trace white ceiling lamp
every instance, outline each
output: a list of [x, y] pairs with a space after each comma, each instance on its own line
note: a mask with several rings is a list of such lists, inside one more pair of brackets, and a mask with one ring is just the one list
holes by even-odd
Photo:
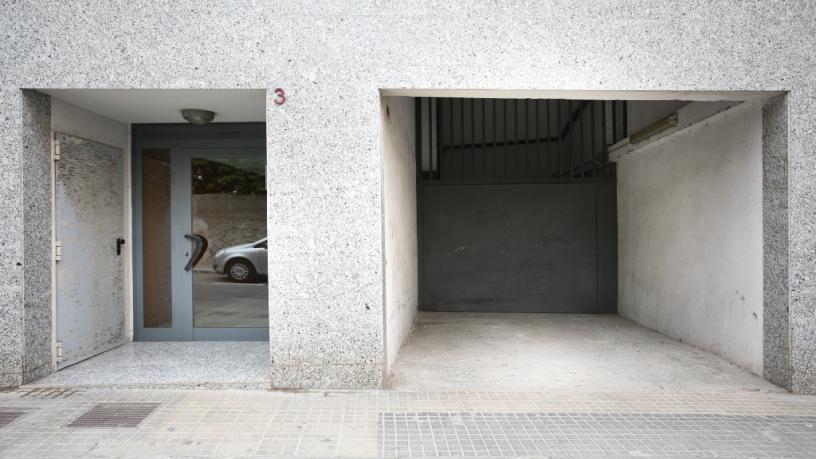
[[196, 125], [204, 125], [210, 123], [215, 118], [215, 113], [211, 111], [200, 109], [182, 109], [181, 112], [183, 118], [190, 123]]

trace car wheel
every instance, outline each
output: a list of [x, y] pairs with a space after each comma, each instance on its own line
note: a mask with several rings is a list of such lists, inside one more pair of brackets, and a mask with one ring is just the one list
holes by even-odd
[[242, 259], [238, 259], [229, 262], [226, 267], [225, 272], [232, 281], [245, 283], [253, 281], [256, 277], [257, 273], [253, 265], [249, 261]]

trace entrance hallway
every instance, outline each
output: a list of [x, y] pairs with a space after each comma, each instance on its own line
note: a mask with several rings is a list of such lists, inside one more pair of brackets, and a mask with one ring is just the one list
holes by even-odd
[[26, 388], [55, 387], [173, 388], [243, 389], [248, 390], [268, 390], [270, 386], [270, 368], [269, 343], [265, 341], [223, 342], [131, 342], [61, 370], [25, 386]]
[[715, 391], [783, 391], [775, 385], [713, 354], [672, 339], [616, 315], [525, 314], [419, 312], [413, 332], [403, 346], [392, 369], [390, 388], [401, 390], [547, 391], [594, 392], [620, 391], [635, 392], [680, 391], [710, 392]]

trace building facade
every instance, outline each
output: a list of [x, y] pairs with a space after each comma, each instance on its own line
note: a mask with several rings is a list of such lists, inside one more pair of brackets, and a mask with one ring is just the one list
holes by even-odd
[[479, 98], [585, 100], [740, 100], [754, 104], [761, 120], [761, 229], [761, 348], [762, 375], [795, 393], [816, 393], [816, 109], [816, 8], [806, 2], [524, 2], [520, 3], [242, 2], [130, 2], [3, 2], [0, 18], [3, 46], [0, 55], [0, 184], [0, 248], [0, 384], [13, 388], [55, 371], [55, 345], [52, 150], [51, 90], [199, 90], [252, 89], [265, 91], [265, 127], [270, 367], [274, 388], [377, 388], [386, 385], [388, 367], [408, 331], [417, 300], [415, 290], [395, 288], [411, 281], [394, 268], [405, 244], [416, 238], [416, 228], [400, 243], [398, 230], [411, 222], [387, 212], [412, 204], [389, 199], [389, 185], [417, 169], [401, 169], [389, 158], [414, 155], [422, 106], [410, 98]]

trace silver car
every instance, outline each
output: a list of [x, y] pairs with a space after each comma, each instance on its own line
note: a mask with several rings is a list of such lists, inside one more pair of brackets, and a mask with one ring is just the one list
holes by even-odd
[[232, 280], [236, 282], [251, 282], [255, 280], [260, 276], [265, 276], [267, 272], [267, 237], [254, 242], [232, 246], [221, 249], [215, 253], [213, 260], [213, 269], [218, 273], [226, 274]]

